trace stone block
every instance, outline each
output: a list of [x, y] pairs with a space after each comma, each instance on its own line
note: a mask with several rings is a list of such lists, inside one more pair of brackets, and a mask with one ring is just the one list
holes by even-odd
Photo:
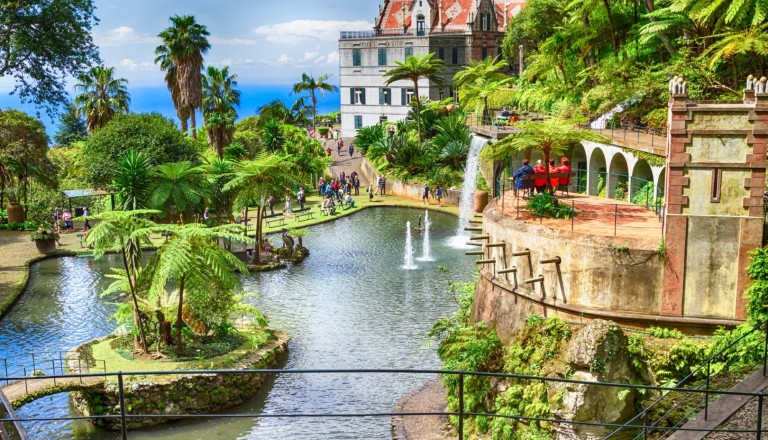
[[662, 295], [661, 307], [660, 314], [665, 315], [681, 316], [683, 313], [683, 297], [685, 274], [685, 261], [688, 218], [680, 216], [668, 216], [666, 220], [664, 233], [666, 252], [666, 263], [664, 267], [664, 277]]
[[669, 155], [669, 162], [678, 163], [686, 163], [690, 162], [692, 156], [688, 153], [673, 153]]
[[686, 176], [670, 176], [670, 177], [669, 181], [671, 186], [686, 186], [690, 185], [690, 178]]
[[689, 200], [688, 196], [676, 195], [668, 195], [669, 203], [671, 204], [680, 205], [684, 206], [689, 204]]

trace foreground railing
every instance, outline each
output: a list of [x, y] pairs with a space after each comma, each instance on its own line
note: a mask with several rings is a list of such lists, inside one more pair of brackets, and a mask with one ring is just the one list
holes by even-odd
[[[466, 393], [464, 385], [468, 377], [483, 377], [492, 378], [496, 381], [511, 380], [535, 383], [584, 385], [624, 390], [664, 393], [675, 392], [684, 392], [703, 396], [706, 403], [712, 396], [736, 395], [759, 399], [761, 405], [764, 397], [761, 393], [736, 392], [696, 388], [690, 389], [611, 383], [600, 383], [558, 378], [496, 373], [434, 370], [356, 369], [341, 369], [327, 370], [321, 369], [287, 370], [270, 369], [266, 370], [204, 370], [129, 372], [112, 372], [97, 374], [59, 375], [58, 378], [83, 377], [81, 378], [106, 377], [116, 381], [120, 400], [119, 414], [94, 416], [4, 419], [3, 422], [15, 422], [90, 420], [119, 420], [122, 439], [128, 439], [127, 427], [131, 420], [139, 418], [164, 419], [280, 418], [349, 418], [384, 418], [418, 416], [455, 416], [457, 420], [457, 435], [459, 439], [465, 438], [464, 426], [466, 417], [477, 416], [493, 417], [526, 422], [543, 422], [554, 424], [612, 428], [616, 431], [630, 429], [645, 436], [649, 430], [672, 432], [684, 430], [697, 431], [692, 429], [684, 429], [679, 426], [664, 428], [642, 421], [645, 410], [629, 422], [633, 425], [590, 421], [573, 421], [550, 417], [529, 417], [521, 415], [506, 415], [466, 410], [465, 401]], [[141, 414], [128, 411], [124, 403], [126, 380], [134, 376], [142, 376], [142, 381], [151, 376], [192, 375], [197, 374], [246, 375], [256, 374], [273, 375], [375, 375], [392, 376], [405, 374], [453, 376], [457, 376], [458, 388], [458, 408], [454, 411], [424, 412], [409, 412], [385, 410], [379, 411], [306, 413], [301, 412], [274, 414], [247, 413], [185, 414]], [[730, 430], [706, 430], [711, 432], [751, 433], [759, 438], [762, 432], [759, 425], [761, 414], [760, 410], [754, 429]], [[12, 381], [36, 378], [6, 377], [0, 379]], [[387, 381], [397, 378], [387, 377]]]

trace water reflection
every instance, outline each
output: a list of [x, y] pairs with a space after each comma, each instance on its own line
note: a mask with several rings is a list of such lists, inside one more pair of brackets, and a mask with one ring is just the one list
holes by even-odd
[[[469, 280], [474, 269], [471, 260], [444, 244], [455, 231], [457, 219], [437, 212], [431, 217], [432, 262], [421, 263], [418, 270], [401, 271], [406, 220], [415, 222], [422, 210], [370, 209], [339, 221], [314, 227], [303, 240], [313, 253], [302, 265], [290, 269], [253, 275], [245, 280], [246, 291], [259, 293], [249, 300], [269, 317], [271, 326], [287, 331], [292, 338], [284, 367], [292, 369], [331, 368], [436, 368], [440, 365], [433, 348], [424, 349], [425, 335], [437, 319], [454, 312], [456, 306], [447, 290], [449, 280]], [[0, 352], [4, 356], [21, 353], [26, 350], [65, 349], [110, 332], [114, 326], [106, 321], [114, 307], [97, 296], [109, 281], [101, 277], [116, 260], [98, 261], [69, 258], [46, 261], [34, 266], [29, 291], [0, 325]], [[283, 374], [250, 401], [228, 412], [276, 415], [288, 413], [381, 413], [391, 411], [399, 398], [429, 379], [421, 375], [317, 375]], [[129, 432], [130, 439], [246, 439], [391, 438], [389, 418], [324, 419], [301, 418], [295, 419], [261, 417], [187, 422], [149, 431]], [[34, 424], [32, 438], [61, 438], [114, 439], [116, 434], [63, 423], [55, 425]], [[23, 407], [20, 416], [69, 415], [66, 395], [56, 395]], [[413, 234], [414, 245], [421, 245], [421, 235]], [[438, 266], [449, 267], [448, 274], [439, 273]]]

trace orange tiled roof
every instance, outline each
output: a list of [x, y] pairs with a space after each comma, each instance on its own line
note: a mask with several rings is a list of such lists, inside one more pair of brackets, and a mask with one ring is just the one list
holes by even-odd
[[[470, 19], [477, 16], [477, 5], [480, 0], [428, 0], [433, 10], [430, 26], [430, 32], [438, 32], [442, 31], [453, 32], [466, 30]], [[414, 0], [385, 0], [376, 25], [377, 29], [394, 31], [409, 30], [413, 26], [411, 8]], [[505, 24], [513, 17], [517, 15], [526, 2], [523, 0], [495, 0], [495, 5], [498, 27], [498, 31], [502, 32], [506, 30]], [[438, 9], [441, 2], [443, 13], [439, 14]], [[507, 19], [503, 18], [506, 11]], [[403, 15], [403, 5], [406, 9]], [[439, 22], [442, 15], [442, 23]]]

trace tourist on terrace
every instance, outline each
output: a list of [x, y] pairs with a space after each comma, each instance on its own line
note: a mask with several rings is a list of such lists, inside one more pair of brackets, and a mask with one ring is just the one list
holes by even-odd
[[525, 176], [529, 176], [533, 174], [534, 170], [529, 164], [529, 160], [525, 159], [527, 160], [523, 160], [522, 165], [512, 176], [514, 180], [514, 193], [515, 197], [518, 197], [518, 191], [522, 190], [525, 195], [526, 192], [530, 192], [530, 188], [532, 187], [530, 178]]
[[306, 200], [305, 196], [305, 192], [303, 187], [300, 187], [298, 192], [297, 195], [297, 199], [299, 203], [300, 208], [300, 212], [304, 210], [304, 204]]
[[547, 186], [546, 173], [546, 169], [541, 160], [537, 160], [536, 166], [533, 167], [534, 179], [533, 184], [537, 194], [545, 193], [544, 192]]
[[429, 203], [429, 194], [430, 190], [429, 185], [425, 183], [422, 189], [422, 201], [423, 205], [428, 205]]
[[442, 200], [443, 192], [440, 186], [441, 185], [436, 185], [436, 187], [434, 191], [435, 198], [437, 202], [439, 207], [442, 207]]
[[65, 232], [71, 232], [73, 229], [72, 213], [67, 209], [65, 208], [63, 213], [62, 215], [62, 219], [64, 224]]
[[559, 187], [562, 192], [567, 194], [570, 181], [570, 173], [573, 171], [569, 164], [569, 159], [566, 157], [562, 157], [560, 163], [561, 161], [561, 165], [559, 168], [559, 172], [564, 174], [567, 173], [568, 175], [559, 179]]
[[[552, 159], [549, 162], [549, 170], [550, 176], [554, 174], [558, 174], [559, 172], [559, 167], [555, 166], [555, 161], [556, 160]], [[559, 177], [550, 177], [551, 180], [551, 186], [553, 193], [558, 188], [559, 184]]]

